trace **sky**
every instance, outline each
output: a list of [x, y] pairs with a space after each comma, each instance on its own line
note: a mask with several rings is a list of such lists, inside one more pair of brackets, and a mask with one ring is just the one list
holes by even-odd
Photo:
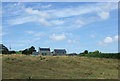
[[32, 46], [34, 46], [38, 51], [38, 47], [47, 47], [51, 48], [51, 51], [55, 49], [66, 49], [68, 53], [80, 53], [84, 51], [84, 50], [93, 51], [98, 50], [102, 52], [118, 52], [118, 3], [116, 2], [3, 2], [2, 4], [2, 8], [0, 14], [2, 14], [1, 19], [2, 17], [2, 24], [0, 27], [0, 36], [2, 37], [2, 41], [0, 41], [2, 43], [7, 47], [11, 47], [11, 50], [23, 50]]

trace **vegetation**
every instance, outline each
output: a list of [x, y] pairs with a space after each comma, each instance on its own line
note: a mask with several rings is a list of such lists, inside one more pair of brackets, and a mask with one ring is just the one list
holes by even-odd
[[16, 54], [22, 54], [22, 51], [16, 51]]
[[16, 54], [16, 51], [8, 51], [4, 50], [3, 49], [2, 54]]
[[88, 54], [88, 50], [86, 50], [85, 49], [84, 54]]
[[118, 60], [116, 59], [97, 58], [90, 57], [66, 56], [41, 56], [39, 55], [35, 56], [29, 55], [17, 54], [14, 54], [10, 55], [2, 55], [3, 63], [2, 71], [3, 75], [3, 79], [25, 79], [29, 77], [32, 77], [32, 79], [118, 79], [118, 71], [119, 67], [118, 64]]
[[[86, 50], [82, 53], [78, 54], [78, 56], [82, 56], [93, 57], [106, 58], [120, 59], [120, 53], [102, 53], [97, 50], [93, 52], [88, 52], [88, 50]], [[2, 48], [2, 54], [21, 54], [30, 55], [34, 52], [36, 52], [35, 48], [36, 47], [32, 46], [31, 47], [26, 49], [22, 51], [9, 51], [7, 47], [6, 48], [3, 44], [0, 44], [1, 45], [0, 48], [1, 50]], [[4, 48], [4, 49], [3, 50], [3, 48]]]
[[31, 54], [34, 52], [36, 52], [35, 48], [36, 47], [32, 46], [31, 47], [22, 51], [22, 54], [30, 55]]
[[9, 51], [8, 54], [16, 54], [16, 51]]
[[106, 58], [107, 58], [120, 59], [120, 53], [102, 53], [97, 50], [93, 52], [89, 52], [88, 54], [84, 53], [86, 52], [78, 54], [78, 56], [82, 56], [93, 57]]

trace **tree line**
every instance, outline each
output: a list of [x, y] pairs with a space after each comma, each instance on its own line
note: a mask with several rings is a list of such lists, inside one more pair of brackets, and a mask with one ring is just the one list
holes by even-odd
[[[84, 52], [77, 54], [77, 56], [81, 56], [92, 57], [107, 58], [120, 59], [120, 53], [103, 53], [97, 50], [96, 51], [90, 52], [87, 50], [84, 51]], [[2, 54], [21, 54], [30, 55], [34, 52], [36, 52], [35, 48], [36, 47], [32, 46], [29, 48], [23, 49], [25, 50], [17, 51], [9, 51], [7, 47], [3, 46], [4, 50], [2, 50]]]
[[78, 56], [84, 56], [89, 57], [93, 57], [106, 58], [119, 59], [120, 59], [120, 53], [103, 53], [97, 50], [93, 52], [88, 52], [88, 50], [86, 50], [82, 53], [79, 53]]
[[11, 50], [13, 51], [8, 50], [8, 48], [4, 46], [2, 46], [2, 52], [1, 50], [2, 54], [24, 54], [29, 55], [33, 53], [33, 52], [37, 52], [36, 51], [34, 46], [31, 46], [31, 47], [21, 51], [17, 51]]

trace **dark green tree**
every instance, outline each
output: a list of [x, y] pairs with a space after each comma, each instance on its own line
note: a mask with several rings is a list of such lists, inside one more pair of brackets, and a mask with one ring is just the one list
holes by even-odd
[[84, 54], [88, 54], [88, 50], [86, 50], [85, 49]]
[[22, 51], [22, 55], [23, 54], [29, 55], [29, 51], [30, 50], [26, 49]]
[[32, 45], [30, 49], [29, 47], [29, 53], [32, 54], [34, 52], [36, 52], [34, 45], [33, 47]]
[[32, 46], [31, 47], [22, 51], [22, 54], [30, 55], [31, 54], [34, 52], [36, 52], [35, 48], [36, 47]]
[[101, 53], [97, 50], [93, 52], [93, 54], [97, 54]]

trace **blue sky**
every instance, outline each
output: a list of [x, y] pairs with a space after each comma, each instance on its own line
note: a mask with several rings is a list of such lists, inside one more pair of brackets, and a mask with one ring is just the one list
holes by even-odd
[[2, 39], [1, 43], [2, 43], [8, 47], [11, 46], [12, 50], [22, 50], [31, 46], [35, 46], [36, 50], [38, 50], [38, 47], [50, 47], [52, 51], [55, 48], [62, 48], [66, 49], [69, 53], [74, 52], [79, 53], [84, 51], [85, 50], [93, 51], [98, 50], [102, 52], [117, 52], [118, 50], [118, 11], [117, 2], [76, 2], [78, 3], [72, 2], [23, 2], [19, 3], [9, 2], [3, 2], [2, 5], [2, 23], [0, 37], [1, 35]]

